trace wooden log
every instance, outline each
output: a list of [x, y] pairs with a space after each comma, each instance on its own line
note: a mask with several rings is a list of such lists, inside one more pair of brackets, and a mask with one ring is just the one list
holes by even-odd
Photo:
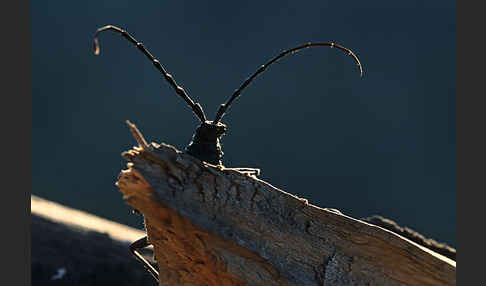
[[385, 229], [345, 215], [336, 210], [321, 208], [255, 177], [232, 170], [207, 164], [166, 144], [145, 143], [139, 139], [140, 146], [121, 154], [128, 162], [128, 169], [121, 172], [117, 183], [125, 201], [144, 215], [149, 240], [153, 244], [160, 271], [160, 285], [375, 285], [456, 285], [456, 262]]
[[[102, 286], [111, 285], [123, 286], [144, 285], [156, 285], [155, 281], [129, 252], [128, 245], [135, 240], [145, 236], [145, 232], [77, 210], [31, 195], [31, 263], [32, 285], [40, 286], [57, 285], [98, 285]], [[150, 260], [153, 255], [153, 249], [147, 248], [143, 256]]]

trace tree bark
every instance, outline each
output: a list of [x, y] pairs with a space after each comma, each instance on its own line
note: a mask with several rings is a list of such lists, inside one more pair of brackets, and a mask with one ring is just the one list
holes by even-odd
[[[121, 154], [128, 162], [128, 169], [121, 172], [117, 183], [125, 201], [144, 215], [149, 240], [153, 244], [160, 271], [160, 285], [376, 285], [456, 285], [456, 265], [454, 261], [388, 230], [345, 215], [336, 210], [322, 208], [308, 203], [306, 199], [300, 198], [277, 188], [257, 177], [205, 163], [166, 144], [147, 143], [137, 139], [141, 145]], [[132, 125], [131, 132], [140, 133]]]

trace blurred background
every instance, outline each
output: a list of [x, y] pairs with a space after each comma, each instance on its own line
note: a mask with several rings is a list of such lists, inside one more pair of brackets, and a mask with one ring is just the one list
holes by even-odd
[[72, 207], [139, 228], [143, 227], [142, 217], [132, 214], [114, 184], [118, 174], [127, 165], [119, 154], [137, 144], [124, 123], [127, 119], [136, 124], [148, 141], [169, 143], [183, 151], [199, 122], [148, 60], [132, 45], [118, 34], [108, 31], [100, 35], [101, 54], [94, 57], [92, 39], [97, 28], [109, 24], [120, 26], [144, 44], [194, 100], [202, 104], [207, 116], [212, 120], [219, 105], [227, 100], [234, 90], [263, 63], [281, 51], [309, 41], [333, 41], [354, 51], [363, 64], [364, 75], [361, 79], [352, 58], [339, 50], [319, 47], [304, 50], [281, 60], [252, 82], [222, 120], [228, 127], [228, 134], [222, 138], [225, 166], [262, 168], [261, 178], [318, 206], [336, 208], [356, 219], [376, 214], [392, 219], [425, 235], [456, 247], [456, 16], [455, 1], [402, 1], [344, 2], [340, 4], [328, 1], [210, 1], [111, 1], [31, 1], [32, 57], [32, 156], [33, 194]]

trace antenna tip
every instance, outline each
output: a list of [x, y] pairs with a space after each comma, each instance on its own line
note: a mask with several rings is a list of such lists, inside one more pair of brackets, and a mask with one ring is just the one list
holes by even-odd
[[94, 41], [94, 53], [95, 55], [99, 55], [100, 53], [99, 43], [97, 38], [95, 38]]

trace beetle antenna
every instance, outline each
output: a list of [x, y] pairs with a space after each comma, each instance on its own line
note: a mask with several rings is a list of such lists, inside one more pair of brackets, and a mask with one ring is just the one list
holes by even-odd
[[141, 42], [139, 42], [134, 38], [126, 31], [118, 27], [110, 25], [108, 25], [98, 29], [95, 34], [94, 39], [94, 51], [95, 55], [99, 55], [100, 51], [99, 42], [97, 37], [99, 33], [107, 30], [111, 30], [115, 31], [119, 33], [125, 38], [137, 47], [153, 64], [162, 74], [171, 86], [176, 92], [187, 104], [191, 108], [195, 115], [199, 118], [201, 122], [206, 122], [206, 117], [202, 108], [200, 104], [195, 102], [190, 98], [182, 87], [178, 85], [172, 76], [165, 70], [157, 59], [153, 57], [151, 53], [147, 50]]
[[241, 95], [241, 91], [248, 86], [253, 79], [258, 75], [264, 71], [269, 66], [285, 56], [296, 52], [303, 49], [316, 46], [327, 46], [332, 48], [334, 47], [341, 50], [346, 52], [353, 57], [357, 64], [359, 68], [361, 77], [363, 75], [363, 71], [362, 66], [359, 60], [355, 54], [350, 50], [337, 44], [324, 42], [315, 42], [313, 43], [307, 43], [288, 50], [285, 50], [275, 57], [261, 66], [256, 72], [246, 79], [240, 87], [234, 91], [232, 95], [226, 103], [220, 105], [213, 123], [214, 124], [218, 123], [225, 114], [226, 111], [234, 100]]

